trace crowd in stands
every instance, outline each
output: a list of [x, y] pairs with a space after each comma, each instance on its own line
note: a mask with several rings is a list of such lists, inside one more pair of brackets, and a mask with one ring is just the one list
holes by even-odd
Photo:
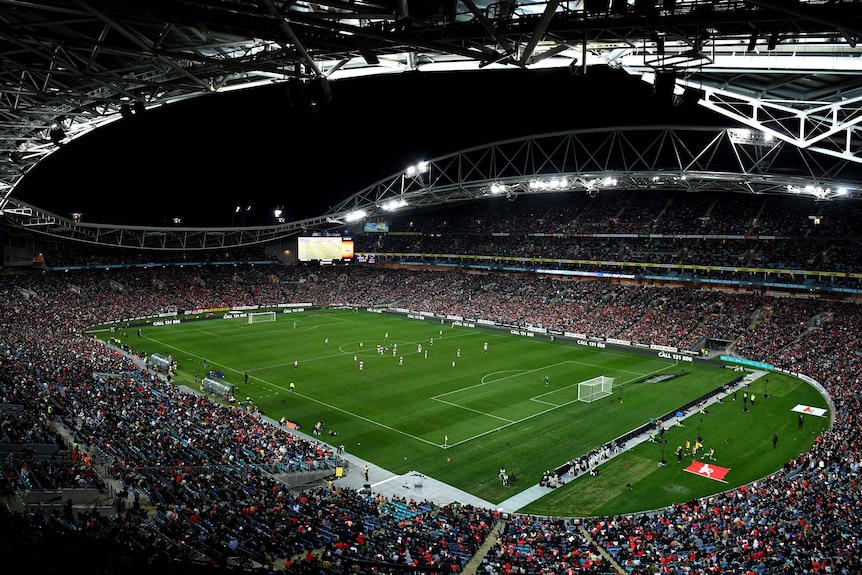
[[859, 207], [852, 202], [819, 202], [813, 198], [786, 195], [708, 194], [654, 190], [615, 190], [611, 189], [594, 195], [567, 193], [520, 195], [515, 198], [498, 197], [481, 201], [481, 209], [466, 209], [460, 204], [429, 210], [431, 214], [411, 211], [389, 217], [389, 230], [393, 232], [411, 232], [425, 234], [469, 234], [489, 235], [495, 233], [551, 234], [570, 235], [605, 233], [708, 236], [727, 235], [802, 237], [828, 239], [857, 237]]
[[[396, 269], [369, 267], [256, 265], [181, 267], [164, 266], [6, 274], [0, 278], [0, 395], [4, 455], [0, 494], [10, 498], [36, 488], [81, 487], [106, 492], [118, 488], [116, 513], [59, 508], [18, 511], [1, 508], [0, 540], [6, 565], [53, 571], [81, 566], [110, 572], [188, 572], [196, 564], [204, 571], [239, 564], [292, 575], [403, 572], [406, 565], [459, 573], [498, 525], [502, 530], [476, 572], [489, 575], [611, 573], [610, 557], [628, 573], [854, 574], [861, 572], [862, 511], [858, 495], [860, 464], [862, 308], [854, 302], [741, 289], [683, 289], [651, 284], [577, 280], [542, 275]], [[288, 489], [272, 473], [335, 466], [340, 454], [330, 446], [270, 423], [253, 409], [220, 404], [198, 394], [182, 392], [116, 349], [83, 335], [85, 328], [108, 321], [237, 305], [271, 305], [288, 302], [394, 306], [420, 311], [691, 349], [709, 338], [728, 342], [739, 355], [809, 375], [828, 391], [837, 410], [835, 424], [810, 449], [770, 476], [719, 495], [630, 516], [560, 519], [500, 514], [495, 510], [392, 499], [342, 488]], [[669, 230], [677, 225], [650, 216], [663, 202], [644, 202], [627, 220], [621, 207], [608, 201], [590, 208], [572, 205], [573, 213], [612, 215], [633, 229]], [[758, 219], [758, 229], [776, 229], [803, 208], [782, 216], [762, 197], [735, 208]], [[711, 219], [733, 211], [713, 210], [698, 197], [694, 206], [675, 198], [675, 213], [710, 213], [710, 229], [729, 231]], [[58, 449], [46, 458], [35, 454], [27, 446], [55, 444]], [[449, 227], [481, 226], [454, 212]], [[840, 211], [834, 211], [835, 229], [853, 229]], [[552, 229], [553, 211], [535, 212]], [[495, 226], [520, 225], [514, 218], [493, 220]], [[460, 238], [466, 251], [483, 243]], [[572, 218], [569, 231], [585, 223]], [[858, 271], [853, 260], [841, 264]]]
[[[513, 202], [502, 198], [481, 200], [466, 210], [463, 205], [433, 208], [389, 216], [389, 233], [355, 233], [355, 252], [376, 254], [379, 261], [415, 261], [427, 264], [539, 267], [567, 270], [604, 271], [727, 282], [780, 283], [834, 289], [862, 289], [860, 240], [856, 227], [860, 208], [849, 202], [819, 202], [802, 197], [731, 194], [705, 195], [685, 192], [605, 190], [593, 197], [582, 194], [548, 194], [519, 196]], [[152, 250], [109, 249], [48, 242], [37, 247], [46, 267], [122, 265], [133, 266], [168, 266], [209, 264], [217, 262], [277, 262], [285, 250], [262, 245], [226, 249], [160, 253], [157, 257]]]
[[[59, 274], [8, 277], [3, 287], [0, 393], [4, 404], [24, 407], [22, 412], [4, 416], [4, 442], [11, 446], [64, 441], [55, 433], [42, 432], [58, 422], [69, 432], [69, 449], [44, 460], [26, 451], [10, 450], [3, 467], [2, 494], [26, 493], [35, 488], [59, 488], [69, 485], [64, 470], [75, 468], [79, 460], [88, 462], [80, 474], [94, 475], [102, 468], [105, 479], [118, 486], [118, 515], [108, 516], [92, 513], [39, 516], [38, 511], [4, 524], [7, 556], [50, 570], [69, 563], [70, 557], [41, 555], [42, 547], [30, 545], [29, 532], [43, 532], [50, 526], [96, 545], [108, 536], [117, 547], [86, 558], [90, 568], [120, 559], [141, 570], [152, 568], [153, 559], [205, 559], [219, 565], [233, 557], [274, 569], [276, 559], [284, 573], [348, 572], [350, 560], [376, 562], [383, 548], [386, 560], [404, 564], [408, 557], [418, 565], [439, 565], [454, 572], [475, 552], [491, 522], [486, 513], [463, 508], [411, 508], [411, 504], [343, 490], [322, 489], [313, 493], [295, 492], [273, 478], [274, 474], [336, 466], [340, 460], [327, 443], [308, 441], [284, 426], [268, 424], [253, 410], [222, 405], [200, 395], [181, 392], [112, 347], [79, 334], [98, 314], [99, 304], [77, 306], [76, 297], [108, 304], [100, 309], [118, 314], [128, 298], [130, 311], [145, 312], [130, 302], [149, 307], [148, 314], [163, 308], [157, 295], [138, 297], [154, 289], [153, 282], [124, 282], [133, 287], [116, 293], [117, 275], [72, 274], [79, 290], [68, 290], [71, 275]], [[427, 531], [419, 528], [395, 559], [386, 538], [378, 544], [376, 538], [395, 522], [403, 522], [405, 516], [424, 515]], [[54, 329], [39, 319], [54, 312], [68, 314]], [[213, 296], [208, 287], [197, 282], [197, 307]], [[222, 277], [206, 276], [215, 285], [230, 285], [231, 271]], [[446, 525], [449, 530], [442, 535], [434, 520]], [[23, 298], [21, 286], [37, 294]], [[51, 470], [36, 478], [36, 467]], [[104, 483], [90, 483], [95, 489], [106, 490]], [[325, 554], [306, 555], [325, 548]]]
[[[823, 204], [797, 197], [778, 196], [712, 195], [650, 191], [604, 191], [593, 198], [573, 194], [518, 197], [514, 202], [501, 198], [483, 201], [480, 215], [461, 206], [435, 209], [419, 216], [414, 213], [391, 216], [388, 234], [360, 234], [356, 239], [356, 251], [374, 253], [381, 261], [522, 266], [595, 271], [599, 270], [732, 281], [771, 282], [861, 288], [860, 277], [844, 276], [862, 269], [855, 219], [859, 214], [856, 206], [842, 202]], [[724, 268], [708, 270], [701, 266]]]
[[484, 557], [478, 573], [496, 574], [547, 573], [570, 575], [577, 573], [613, 573], [610, 563], [600, 552], [594, 539], [590, 538], [571, 519], [553, 519], [525, 516], [514, 516], [507, 524], [490, 553]]

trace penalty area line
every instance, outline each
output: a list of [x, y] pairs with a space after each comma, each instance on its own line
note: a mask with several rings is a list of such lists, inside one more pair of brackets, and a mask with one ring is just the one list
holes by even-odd
[[270, 383], [271, 386], [281, 389], [286, 393], [299, 397], [342, 413], [356, 419], [364, 421], [380, 428], [384, 429], [426, 444], [432, 446], [440, 447], [440, 444], [433, 442], [411, 434], [369, 418], [365, 417], [331, 404], [316, 399], [297, 392], [291, 392], [280, 386]]
[[511, 423], [513, 421], [506, 418], [494, 415], [489, 413], [459, 405], [454, 403], [443, 400], [436, 397], [432, 397], [431, 400], [439, 402], [450, 406], [455, 408], [473, 412], [477, 414]]

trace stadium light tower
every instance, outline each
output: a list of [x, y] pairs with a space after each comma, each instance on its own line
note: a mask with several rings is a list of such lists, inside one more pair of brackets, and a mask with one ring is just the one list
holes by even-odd
[[426, 161], [422, 161], [417, 164], [410, 166], [405, 170], [405, 174], [409, 177], [415, 177], [424, 173], [428, 171], [429, 163]]

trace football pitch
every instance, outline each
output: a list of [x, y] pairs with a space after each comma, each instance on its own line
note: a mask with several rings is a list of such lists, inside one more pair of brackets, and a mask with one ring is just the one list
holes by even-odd
[[[214, 369], [237, 388], [237, 399], [251, 398], [260, 411], [276, 420], [286, 416], [310, 435], [317, 421], [322, 423], [320, 439], [398, 474], [416, 470], [496, 504], [540, 482], [543, 474], [581, 456], [736, 379], [741, 374], [713, 363], [677, 361], [660, 357], [656, 350], [643, 353], [589, 347], [565, 338], [528, 337], [525, 332], [457, 325], [432, 318], [340, 309], [278, 313], [276, 321], [249, 324], [246, 318], [189, 321], [167, 326], [143, 326], [141, 336], [127, 335], [125, 340], [138, 352], [171, 355], [178, 365], [177, 384], [199, 389], [194, 381]], [[809, 418], [803, 430], [797, 430], [796, 404], [826, 408], [826, 402], [812, 387], [795, 378], [771, 372], [750, 386], [758, 401], [747, 413], [729, 397], [676, 428], [667, 422], [666, 443], [642, 443], [603, 464], [599, 476], [583, 475], [529, 506], [526, 512], [548, 515], [582, 516], [652, 509], [713, 493], [762, 477], [780, 468], [789, 458], [809, 448], [829, 417]], [[717, 464], [731, 469], [723, 483], [686, 472], [672, 455], [676, 446], [699, 436], [717, 452]], [[613, 392], [590, 403], [579, 400], [579, 383], [600, 376], [613, 378]], [[515, 479], [504, 487], [497, 476], [503, 466]], [[776, 432], [782, 439], [775, 448], [770, 441]]]

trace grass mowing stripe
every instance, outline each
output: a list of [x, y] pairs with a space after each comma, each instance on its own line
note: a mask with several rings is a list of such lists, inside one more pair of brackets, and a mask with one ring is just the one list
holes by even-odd
[[[282, 391], [291, 393], [291, 395], [301, 397], [309, 401], [321, 404], [329, 409], [341, 412], [353, 418], [362, 420], [389, 431], [403, 435], [417, 441], [427, 443], [430, 445], [438, 445], [419, 437], [415, 436], [380, 422], [371, 419], [358, 414], [347, 411], [337, 406], [325, 403], [311, 397], [302, 395], [302, 394], [283, 389]], [[272, 384], [268, 384], [274, 387], [279, 387]]]
[[[539, 481], [543, 472], [591, 450], [728, 382], [738, 375], [717, 365], [659, 359], [656, 352], [633, 353], [582, 346], [562, 338], [553, 341], [496, 331], [416, 320], [397, 315], [336, 310], [278, 315], [275, 323], [248, 324], [245, 320], [213, 320], [203, 330], [200, 321], [143, 329], [146, 337], [124, 341], [149, 352], [168, 353], [180, 360], [176, 383], [192, 386], [204, 359], [223, 370], [229, 382], [239, 384], [241, 396], [251, 396], [260, 410], [277, 421], [283, 415], [309, 429], [319, 420], [338, 435], [319, 438], [334, 445], [343, 443], [348, 450], [396, 473], [415, 470], [448, 482], [489, 501], [501, 501]], [[820, 406], [815, 397], [806, 398], [801, 386], [783, 385], [784, 377], [772, 373], [768, 400], [758, 388], [758, 415], [741, 421], [738, 435], [730, 425], [727, 437], [760, 453], [756, 431], [762, 428], [767, 440], [777, 428], [784, 438], [784, 400]], [[576, 384], [600, 375], [616, 378], [612, 397], [586, 403], [575, 400]], [[729, 478], [765, 476], [775, 465], [778, 454], [768, 453], [765, 464], [737, 453]], [[657, 482], [654, 499], [640, 491], [638, 506], [658, 502], [670, 492], [695, 493], [701, 486], [690, 487], [691, 478], [672, 478], [683, 487], [672, 491], [664, 488], [667, 478]], [[604, 502], [592, 502], [591, 509], [613, 504], [620, 513], [636, 504], [624, 493], [613, 493], [613, 487], [602, 487]], [[541, 503], [543, 509], [556, 508], [555, 515], [585, 508], [560, 489], [558, 499]], [[602, 479], [624, 487], [625, 468], [614, 462]], [[496, 479], [501, 465], [517, 474], [520, 479], [504, 489]], [[673, 441], [691, 431], [692, 426], [668, 432]], [[638, 457], [655, 461], [654, 445]], [[233, 380], [245, 373], [254, 373], [247, 385]], [[742, 450], [721, 448], [717, 451], [723, 458]], [[550, 391], [545, 389], [542, 374], [551, 375]], [[383, 356], [375, 351], [378, 344], [391, 349]], [[393, 356], [391, 348], [397, 341], [400, 353]], [[445, 453], [441, 446], [446, 435], [449, 439]], [[669, 377], [649, 380], [659, 373]], [[421, 342], [424, 354], [415, 353]], [[293, 381], [297, 391], [288, 391]], [[491, 342], [485, 353], [483, 342]]]

